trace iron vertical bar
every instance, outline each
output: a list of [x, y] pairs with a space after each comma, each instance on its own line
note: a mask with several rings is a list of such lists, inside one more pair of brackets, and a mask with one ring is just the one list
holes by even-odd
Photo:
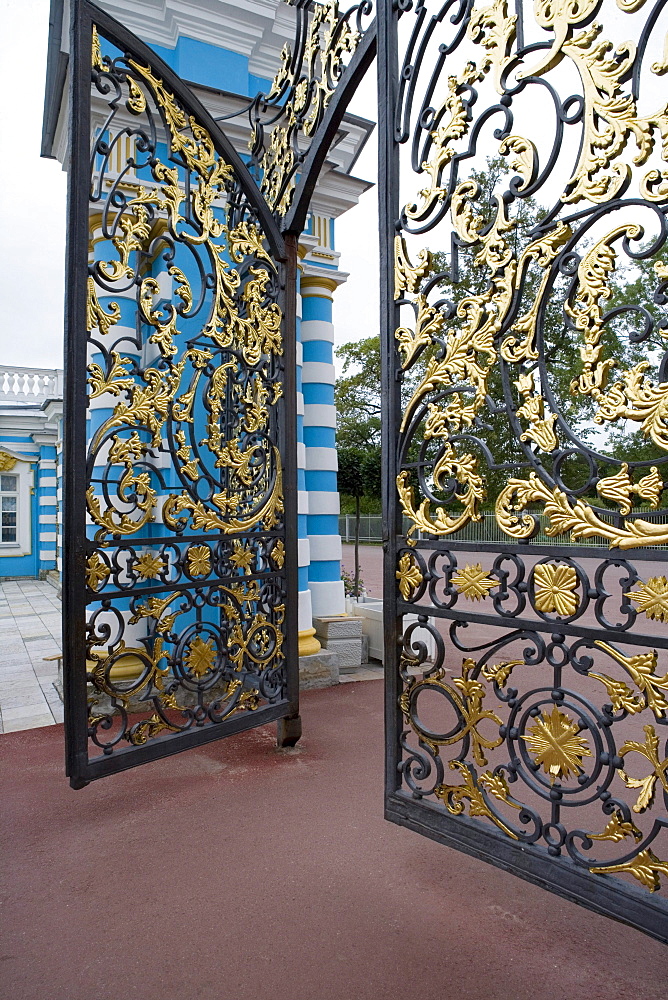
[[298, 238], [295, 234], [287, 234], [285, 238], [284, 289], [283, 315], [284, 319], [283, 352], [284, 366], [284, 390], [283, 399], [284, 413], [282, 446], [284, 483], [286, 567], [286, 589], [285, 648], [287, 679], [287, 697], [290, 704], [287, 718], [280, 720], [278, 727], [278, 741], [280, 745], [294, 745], [301, 734], [301, 725], [299, 718], [298, 609], [298, 564], [297, 477], [296, 352], [296, 305]]
[[394, 332], [397, 326], [397, 308], [394, 303], [393, 258], [393, 238], [398, 201], [399, 159], [393, 131], [393, 117], [397, 92], [397, 13], [391, 0], [381, 0], [378, 10], [378, 169], [380, 255], [380, 306], [383, 412], [382, 431], [383, 478], [382, 484], [384, 571], [383, 601], [385, 685], [385, 768], [386, 796], [392, 795], [398, 788], [398, 739], [401, 722], [398, 706], [398, 647], [399, 625], [395, 598], [396, 578], [397, 535], [400, 531], [400, 521], [396, 501], [396, 446], [400, 416], [400, 386], [396, 376]]
[[87, 361], [86, 322], [89, 175], [90, 169], [90, 99], [92, 56], [92, 20], [86, 8], [77, 0], [73, 0], [70, 28], [69, 154], [67, 270], [66, 288], [65, 375], [64, 401], [67, 418], [64, 422], [63, 440], [64, 576], [62, 612], [63, 618], [63, 672], [66, 748], [66, 772], [74, 789], [86, 785], [87, 750], [85, 623], [86, 591], [85, 587], [86, 541], [85, 497], [86, 487], [85, 439], [86, 435], [86, 365]]

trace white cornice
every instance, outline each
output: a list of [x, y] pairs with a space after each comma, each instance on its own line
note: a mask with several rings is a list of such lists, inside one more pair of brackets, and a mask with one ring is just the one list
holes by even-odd
[[180, 38], [188, 38], [214, 45], [245, 55], [252, 61], [251, 72], [261, 76], [273, 75], [279, 64], [280, 51], [285, 40], [293, 36], [294, 12], [278, 0], [97, 0], [100, 6], [113, 17], [148, 43], [174, 48]]

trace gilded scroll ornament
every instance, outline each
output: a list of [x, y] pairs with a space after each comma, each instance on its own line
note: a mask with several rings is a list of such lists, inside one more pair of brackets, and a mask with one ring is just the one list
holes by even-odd
[[[473, 0], [459, 20], [446, 24], [436, 4], [401, 5], [396, 105], [390, 126], [393, 157], [384, 177], [398, 210], [386, 208], [383, 231], [394, 304], [385, 338], [395, 342], [384, 387], [396, 380], [397, 429], [389, 454], [396, 490], [388, 518], [406, 519], [393, 542], [402, 557], [412, 549], [430, 588], [408, 590], [413, 610], [434, 641], [421, 644], [413, 622], [403, 625], [401, 716], [393, 735], [401, 792], [414, 798], [417, 816], [437, 839], [453, 829], [452, 817], [465, 817], [461, 837], [479, 820], [486, 836], [518, 839], [553, 858], [561, 856], [594, 882], [602, 874], [631, 877], [653, 892], [668, 872], [658, 841], [665, 836], [668, 769], [661, 731], [668, 718], [668, 676], [665, 672], [668, 576], [639, 572], [668, 541], [664, 502], [668, 452], [667, 309], [668, 101], [657, 85], [664, 39], [655, 2], [643, 22], [641, 0], [537, 0], [533, 4]], [[397, 571], [396, 612], [405, 607], [407, 583]], [[447, 822], [432, 808], [418, 813], [422, 798], [448, 812]], [[535, 874], [534, 865], [516, 850], [517, 866]], [[474, 741], [469, 721], [479, 716], [472, 728], [494, 746]], [[462, 673], [452, 676], [461, 653]]]
[[454, 815], [462, 815], [465, 810], [464, 802], [469, 801], [468, 814], [473, 817], [484, 817], [489, 819], [508, 836], [513, 839], [518, 839], [517, 835], [493, 808], [485, 792], [489, 791], [494, 797], [516, 809], [522, 808], [511, 799], [507, 783], [503, 777], [486, 772], [477, 780], [471, 767], [458, 760], [451, 760], [449, 764], [450, 769], [458, 772], [464, 779], [462, 784], [439, 784], [434, 791], [436, 797], [442, 799], [449, 812]]
[[660, 875], [668, 876], [668, 862], [663, 862], [656, 856], [652, 850], [648, 849], [639, 853], [631, 860], [617, 864], [612, 864], [592, 867], [590, 872], [598, 874], [623, 874], [627, 873], [631, 875], [652, 892], [658, 891], [661, 887]]
[[625, 741], [619, 750], [619, 756], [623, 759], [630, 753], [635, 752], [646, 758], [653, 768], [652, 772], [645, 777], [640, 779], [629, 776], [625, 769], [619, 768], [620, 776], [628, 788], [639, 789], [638, 797], [632, 808], [634, 812], [640, 813], [651, 807], [655, 794], [657, 783], [668, 793], [668, 757], [661, 761], [659, 755], [659, 739], [653, 725], [645, 725], [644, 730], [646, 738], [643, 744], [638, 741]]
[[665, 718], [668, 711], [668, 701], [664, 692], [668, 693], [668, 672], [662, 676], [658, 676], [656, 672], [658, 656], [656, 650], [626, 656], [617, 649], [609, 644], [600, 640], [596, 640], [595, 645], [606, 652], [623, 667], [645, 697], [646, 707], [652, 710], [658, 719]]
[[[292, 202], [299, 167], [303, 159], [300, 149], [315, 135], [335, 91], [347, 57], [353, 55], [361, 39], [360, 15], [367, 11], [364, 3], [341, 14], [337, 0], [325, 0], [309, 5], [287, 0], [298, 8], [303, 36], [303, 48], [285, 43], [281, 53], [281, 63], [267, 95], [263, 96], [262, 107], [283, 109], [279, 119], [272, 129], [269, 144], [263, 149], [258, 126], [254, 126], [248, 145], [252, 153], [260, 158], [261, 190], [271, 208], [281, 216], [286, 216]], [[353, 14], [357, 14], [355, 27], [350, 24]]]
[[[287, 664], [282, 653], [285, 604], [283, 545], [282, 412], [283, 354], [282, 265], [273, 244], [271, 215], [262, 212], [215, 137], [193, 114], [186, 88], [174, 92], [156, 69], [100, 34], [93, 37], [93, 99], [104, 112], [105, 126], [92, 139], [86, 319], [88, 350], [87, 514], [93, 530], [86, 539], [86, 581], [91, 592], [87, 614], [90, 738], [107, 758], [125, 744], [137, 747], [282, 700]], [[201, 532], [216, 532], [210, 544], [202, 542]]]
[[0, 451], [0, 471], [5, 472], [10, 472], [15, 467], [17, 460], [16, 458], [5, 451]]
[[[503, 742], [501, 737], [487, 737], [480, 732], [478, 727], [487, 719], [500, 726], [501, 720], [493, 710], [482, 708], [486, 692], [485, 686], [476, 678], [471, 676], [476, 662], [467, 657], [463, 662], [460, 676], [452, 678], [452, 686], [445, 681], [445, 672], [441, 669], [431, 673], [429, 677], [419, 681], [409, 675], [399, 701], [400, 707], [408, 723], [423, 740], [433, 746], [436, 751], [442, 746], [451, 746], [465, 740], [471, 743], [471, 753], [477, 765], [484, 766], [488, 763], [485, 750], [494, 749]], [[440, 737], [423, 728], [417, 719], [414, 707], [421, 692], [430, 691], [441, 692], [457, 711], [461, 724], [452, 735]]]

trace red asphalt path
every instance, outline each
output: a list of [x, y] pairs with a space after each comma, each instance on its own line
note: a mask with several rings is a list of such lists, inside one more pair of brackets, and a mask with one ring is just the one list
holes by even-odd
[[249, 732], [96, 783], [79, 792], [70, 790], [64, 778], [61, 725], [0, 736], [3, 863], [0, 995], [16, 1000], [401, 1000], [666, 1000], [665, 948], [639, 933], [587, 911], [511, 876], [382, 820], [382, 684], [368, 681], [303, 695], [304, 742], [294, 751], [276, 751], [273, 727]]

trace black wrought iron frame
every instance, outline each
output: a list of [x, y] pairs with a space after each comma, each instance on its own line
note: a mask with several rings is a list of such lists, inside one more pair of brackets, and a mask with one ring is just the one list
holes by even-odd
[[[388, 820], [511, 873], [592, 910], [620, 921], [668, 943], [668, 907], [665, 901], [631, 884], [607, 875], [594, 875], [565, 856], [554, 856], [531, 843], [519, 843], [500, 834], [495, 827], [462, 814], [455, 816], [410, 788], [401, 771], [407, 756], [401, 745], [407, 727], [400, 703], [405, 689], [401, 674], [401, 655], [405, 640], [403, 618], [409, 613], [425, 624], [429, 617], [455, 624], [473, 622], [521, 630], [535, 630], [540, 636], [558, 631], [566, 637], [601, 638], [601, 629], [537, 620], [531, 616], [500, 619], [498, 615], [446, 607], [447, 601], [437, 606], [429, 599], [430, 573], [419, 563], [424, 550], [471, 551], [471, 542], [458, 541], [455, 533], [445, 539], [412, 540], [407, 549], [396, 480], [401, 467], [398, 448], [402, 415], [401, 363], [394, 332], [401, 326], [400, 307], [395, 295], [395, 237], [402, 228], [400, 196], [400, 144], [408, 135], [397, 115], [403, 89], [411, 86], [423, 54], [417, 49], [399, 53], [398, 22], [406, 11], [426, 13], [421, 2], [415, 5], [409, 0], [379, 0], [377, 19], [378, 61], [379, 201], [383, 426], [384, 610], [385, 680], [385, 815]], [[474, 543], [480, 552], [523, 556], [615, 559], [609, 549], [574, 544], [566, 548], [515, 543], [508, 539], [508, 544]], [[402, 552], [414, 552], [424, 582], [416, 584], [410, 600], [403, 600], [397, 585], [397, 565]], [[462, 0], [439, 5], [441, 22], [463, 34], [473, 4]], [[656, 553], [634, 548], [632, 558], [641, 561], [656, 558]], [[648, 637], [625, 632], [623, 642], [647, 644]], [[668, 641], [659, 635], [650, 640], [658, 648], [668, 649]], [[441, 59], [447, 60], [448, 46], [443, 45]], [[416, 758], [414, 766], [420, 778], [420, 761]]]
[[[296, 283], [297, 249], [295, 236], [282, 234], [238, 154], [197, 98], [156, 54], [106, 13], [85, 0], [74, 0], [71, 11], [68, 224], [66, 303], [64, 462], [63, 610], [66, 770], [73, 788], [81, 788], [92, 780], [254, 727], [277, 721], [279, 745], [293, 745], [300, 737], [297, 620], [296, 370], [295, 365]], [[285, 695], [274, 703], [204, 727], [154, 738], [142, 746], [130, 746], [89, 760], [88, 745], [86, 651], [86, 418], [87, 396], [86, 317], [89, 228], [91, 67], [91, 50], [94, 25], [120, 49], [128, 51], [154, 69], [177, 98], [208, 131], [223, 159], [231, 166], [270, 243], [271, 253], [280, 271], [284, 358], [283, 413], [280, 445], [284, 472], [285, 618], [283, 650], [285, 655]]]

